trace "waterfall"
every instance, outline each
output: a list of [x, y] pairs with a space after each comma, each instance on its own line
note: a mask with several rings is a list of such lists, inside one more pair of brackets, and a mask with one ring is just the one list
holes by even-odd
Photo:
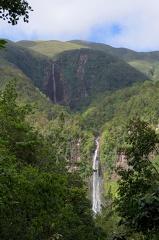
[[95, 152], [93, 158], [93, 183], [92, 200], [92, 210], [93, 210], [95, 214], [99, 212], [100, 212], [101, 206], [101, 181], [99, 165], [99, 157], [98, 153], [99, 147], [99, 139], [97, 139], [95, 140], [96, 144], [96, 147]]
[[55, 75], [54, 71], [55, 73], [54, 64], [53, 62], [52, 67], [52, 79], [53, 91], [54, 101], [56, 104], [56, 85], [55, 79]]

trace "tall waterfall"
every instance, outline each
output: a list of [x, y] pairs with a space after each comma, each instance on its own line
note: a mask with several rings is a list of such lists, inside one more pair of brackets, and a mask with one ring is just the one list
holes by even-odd
[[100, 212], [101, 206], [101, 185], [100, 187], [101, 179], [99, 165], [99, 157], [98, 153], [99, 149], [99, 139], [96, 139], [95, 141], [96, 143], [96, 147], [93, 159], [93, 184], [92, 201], [92, 210], [93, 210], [95, 214], [99, 212]]

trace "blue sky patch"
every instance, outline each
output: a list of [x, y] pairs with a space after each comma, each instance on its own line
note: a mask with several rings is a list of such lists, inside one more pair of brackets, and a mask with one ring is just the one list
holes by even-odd
[[113, 35], [117, 35], [121, 33], [122, 29], [122, 27], [121, 26], [117, 24], [113, 24], [110, 29], [111, 34]]
[[108, 39], [113, 36], [115, 36], [121, 33], [122, 29], [123, 28], [119, 25], [117, 24], [114, 24], [110, 25], [104, 25], [93, 28], [90, 35], [89, 40], [90, 41], [105, 43], [107, 39]]

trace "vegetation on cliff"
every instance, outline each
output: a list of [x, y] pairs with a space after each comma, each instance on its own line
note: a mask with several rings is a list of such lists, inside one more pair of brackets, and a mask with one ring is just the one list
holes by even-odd
[[[131, 86], [137, 82], [142, 82], [148, 79], [145, 75], [133, 68], [123, 61], [107, 53], [100, 51], [88, 49], [82, 49], [66, 51], [61, 53], [56, 56], [56, 61], [54, 61], [50, 58], [31, 49], [9, 41], [6, 47], [8, 51], [1, 51], [0, 53], [1, 61], [6, 67], [11, 65], [18, 69], [17, 71], [21, 70], [27, 77], [31, 79], [34, 86], [36, 87], [52, 100], [62, 104], [75, 111], [83, 110], [100, 94], [105, 94], [108, 92], [113, 92], [119, 89]], [[1, 76], [2, 80], [3, 76]]]
[[84, 187], [83, 182], [78, 173], [73, 171], [68, 171], [69, 167], [71, 170], [71, 162], [66, 161], [65, 150], [67, 143], [66, 136], [62, 135], [63, 127], [63, 118], [59, 119], [59, 124], [56, 128], [56, 132], [52, 132], [45, 138], [33, 129], [25, 120], [26, 115], [30, 110], [30, 105], [18, 106], [16, 102], [17, 95], [14, 82], [10, 82], [0, 96], [0, 131], [1, 135], [0, 142], [0, 170], [1, 174], [0, 183], [1, 186], [0, 191], [0, 224], [1, 228], [0, 239], [70, 239], [104, 239], [102, 236], [102, 230], [98, 227], [96, 227], [91, 209], [90, 202], [86, 196], [86, 191]]
[[[1, 161], [1, 196], [0, 201], [1, 207], [1, 238], [6, 239], [31, 239], [115, 239], [144, 239], [148, 236], [155, 240], [158, 234], [157, 212], [155, 216], [154, 226], [150, 225], [147, 218], [146, 229], [142, 225], [143, 219], [142, 217], [154, 210], [153, 206], [158, 208], [158, 195], [156, 186], [159, 181], [150, 165], [144, 165], [141, 177], [135, 178], [140, 175], [135, 168], [130, 172], [118, 172], [122, 178], [121, 183], [117, 184], [117, 175], [114, 170], [121, 156], [119, 148], [124, 151], [127, 140], [127, 122], [137, 116], [141, 121], [141, 131], [143, 125], [150, 135], [148, 139], [143, 135], [138, 135], [138, 143], [150, 140], [154, 136], [155, 142], [158, 139], [156, 133], [150, 128], [157, 129], [159, 122], [158, 105], [159, 85], [158, 81], [145, 81], [146, 77], [124, 62], [115, 57], [105, 53], [88, 49], [82, 49], [66, 51], [56, 56], [56, 61], [23, 46], [10, 42], [7, 46], [7, 52], [1, 52], [0, 65], [0, 83], [1, 91], [0, 105], [1, 125], [0, 129], [1, 137], [0, 141]], [[94, 151], [94, 138], [100, 135], [100, 158], [103, 172], [104, 190], [103, 194], [106, 206], [102, 211], [100, 216], [96, 216], [96, 221], [94, 221], [87, 187], [88, 180], [92, 173], [92, 155]], [[135, 195], [134, 199], [128, 198], [137, 207], [131, 208], [131, 204], [124, 209], [126, 198], [121, 198], [127, 194], [121, 186], [129, 186], [130, 192], [134, 191]], [[57, 81], [57, 102], [53, 103], [54, 95], [52, 83], [52, 67], [54, 63], [54, 75]], [[130, 218], [139, 220], [138, 225], [126, 224]], [[12, 82], [6, 85], [15, 75], [17, 79], [17, 85]], [[143, 195], [139, 196], [138, 188], [135, 184], [141, 188]], [[117, 196], [116, 208], [111, 204]], [[128, 134], [129, 140], [128, 144], [132, 147], [133, 143]], [[139, 156], [138, 167], [144, 158]], [[156, 164], [158, 157], [155, 153], [154, 163]], [[132, 150], [132, 154], [136, 154], [134, 148], [128, 148]], [[138, 210], [136, 214], [132, 216], [134, 209]], [[139, 130], [134, 128], [132, 132], [134, 133]], [[143, 180], [144, 185], [138, 185]], [[145, 124], [142, 120], [146, 121], [150, 124]], [[119, 219], [122, 224], [118, 226]], [[130, 126], [135, 126], [133, 121]]]

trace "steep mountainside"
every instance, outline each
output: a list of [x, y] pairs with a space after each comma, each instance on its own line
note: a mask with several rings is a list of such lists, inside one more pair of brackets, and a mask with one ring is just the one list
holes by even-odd
[[50, 59], [44, 55], [40, 54], [37, 52], [29, 49], [25, 47], [19, 46], [19, 45], [12, 42], [8, 42], [6, 46], [6, 51], [0, 51], [0, 57], [2, 60], [4, 59], [13, 64], [19, 69], [28, 77], [33, 81], [35, 87], [38, 87], [41, 91], [40, 87], [42, 86], [50, 68]]
[[[58, 84], [58, 78], [63, 84], [63, 98], [70, 107], [72, 109], [80, 110], [81, 108], [90, 104], [93, 99], [96, 99], [97, 95], [102, 94], [108, 91], [115, 91], [118, 89], [123, 88], [127, 86], [131, 86], [134, 82], [142, 82], [147, 79], [144, 75], [124, 62], [113, 56], [100, 51], [96, 51], [88, 49], [79, 49], [81, 50], [67, 51], [62, 53], [58, 55], [58, 59], [55, 65], [55, 78]], [[56, 73], [58, 73], [60, 77], [56, 78]]]
[[[18, 96], [17, 101], [20, 105], [27, 104], [31, 104], [34, 111], [33, 115], [28, 116], [28, 120], [30, 124], [36, 125], [37, 128], [40, 128], [47, 124], [48, 120], [54, 120], [63, 112], [67, 117], [67, 110], [62, 106], [58, 105], [53, 105], [49, 98], [39, 90], [39, 86], [41, 86], [44, 78], [46, 69], [44, 67], [46, 66], [47, 60], [45, 56], [43, 57], [35, 52], [35, 54], [29, 51], [25, 48], [17, 47], [15, 43], [10, 42], [7, 46], [7, 51], [0, 51], [0, 90], [3, 90], [6, 84], [7, 83], [15, 78], [17, 81], [17, 88]], [[36, 81], [38, 82], [36, 85]]]
[[136, 52], [132, 50], [125, 48], [118, 48], [112, 47], [106, 44], [90, 42], [78, 40], [73, 40], [69, 42], [90, 48], [92, 48], [91, 49], [103, 51], [118, 57], [145, 74], [150, 78], [154, 80], [158, 80], [159, 78], [159, 51], [145, 52]]
[[[56, 56], [56, 61], [54, 61], [50, 58], [31, 49], [12, 42], [7, 43], [7, 51], [0, 52], [1, 60], [7, 61], [15, 66], [22, 71], [25, 75], [31, 79], [35, 87], [36, 87], [52, 100], [52, 102], [57, 102], [65, 105], [74, 110], [81, 110], [91, 103], [91, 101], [97, 97], [97, 95], [110, 91], [115, 91], [118, 89], [130, 86], [136, 82], [142, 82], [148, 78], [145, 75], [133, 68], [123, 61], [107, 53], [95, 50], [87, 49], [82, 49], [66, 51], [61, 53]], [[28, 44], [33, 46], [33, 41]]]
[[53, 41], [21, 41], [17, 43], [21, 45], [27, 47], [52, 58], [55, 60], [58, 53], [68, 50], [71, 50], [85, 48], [89, 48], [95, 50], [97, 50], [108, 53], [117, 57], [125, 61], [135, 68], [137, 69], [153, 80], [158, 80], [159, 78], [159, 51], [147, 52], [136, 52], [132, 50], [125, 48], [117, 48], [110, 46], [106, 44], [77, 40], [73, 40], [68, 42], [55, 41], [51, 40]]

